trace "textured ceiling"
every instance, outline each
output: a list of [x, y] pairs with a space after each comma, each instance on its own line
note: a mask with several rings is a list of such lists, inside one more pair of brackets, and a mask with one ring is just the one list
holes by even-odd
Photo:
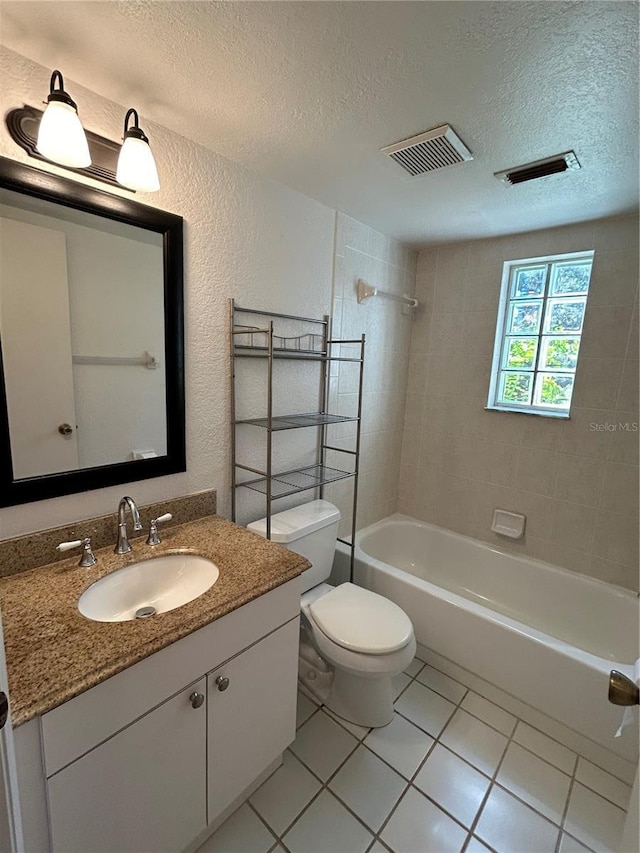
[[[123, 105], [136, 105], [142, 114], [266, 176], [282, 182], [389, 235], [419, 245], [529, 230], [631, 211], [638, 205], [638, 4], [634, 2], [167, 2], [147, 0], [119, 2], [10, 2], [0, 2], [0, 42]], [[474, 153], [474, 160], [411, 181], [378, 151], [381, 147], [448, 121]], [[508, 189], [495, 179], [493, 172], [574, 148], [583, 170]]]

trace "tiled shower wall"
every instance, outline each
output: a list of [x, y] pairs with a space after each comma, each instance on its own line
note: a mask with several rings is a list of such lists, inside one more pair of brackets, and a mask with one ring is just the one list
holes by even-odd
[[[631, 216], [506, 237], [451, 245], [419, 253], [416, 293], [422, 305], [413, 322], [399, 491], [399, 511], [446, 528], [628, 588], [638, 587], [638, 220]], [[588, 249], [596, 251], [570, 420], [485, 410], [488, 390], [503, 262]], [[490, 532], [492, 512], [495, 506], [527, 514], [526, 538], [509, 541]]]
[[[333, 337], [344, 339], [359, 338], [363, 331], [366, 336], [358, 526], [363, 527], [396, 511], [406, 387], [412, 319], [400, 304], [377, 297], [359, 305], [356, 299], [356, 284], [360, 277], [372, 286], [400, 295], [414, 292], [417, 254], [404, 245], [381, 234], [339, 212], [336, 222], [336, 241], [333, 306]], [[358, 370], [356, 365], [341, 363], [333, 365], [330, 410], [342, 414], [354, 414], [357, 406]], [[343, 516], [342, 535], [348, 535], [351, 526], [352, 482], [345, 480], [327, 489], [326, 497], [340, 507]], [[349, 449], [353, 447], [354, 424], [346, 424], [329, 430], [329, 441]], [[328, 461], [338, 467], [350, 464], [350, 459], [335, 452]], [[358, 348], [343, 346], [341, 355], [355, 355]]]

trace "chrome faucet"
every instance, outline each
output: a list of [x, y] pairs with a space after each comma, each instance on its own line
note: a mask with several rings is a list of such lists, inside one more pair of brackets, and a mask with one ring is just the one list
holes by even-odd
[[121, 555], [131, 552], [132, 548], [129, 542], [127, 534], [126, 509], [129, 508], [132, 517], [134, 530], [138, 531], [142, 529], [142, 525], [137, 507], [132, 498], [128, 496], [124, 496], [120, 501], [118, 508], [118, 531], [117, 540], [114, 552]]

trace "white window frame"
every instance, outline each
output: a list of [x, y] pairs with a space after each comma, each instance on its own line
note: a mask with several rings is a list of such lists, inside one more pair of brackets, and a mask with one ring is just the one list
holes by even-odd
[[[494, 349], [487, 409], [493, 410], [523, 413], [556, 418], [570, 418], [571, 401], [568, 409], [563, 409], [535, 404], [534, 399], [536, 377], [539, 373], [548, 372], [539, 367], [548, 304], [554, 297], [549, 294], [552, 265], [556, 262], [590, 260], [593, 265], [594, 250], [569, 253], [508, 261], [503, 264], [502, 282], [494, 345]], [[538, 340], [536, 348], [536, 359], [533, 371], [521, 371], [533, 373], [532, 403], [510, 403], [498, 402], [499, 383], [502, 370], [502, 362], [510, 308], [513, 301], [511, 294], [512, 279], [517, 268], [543, 264], [547, 265], [539, 331], [534, 336], [523, 333], [523, 337], [536, 337]], [[583, 328], [576, 336], [581, 343]], [[566, 337], [574, 337], [573, 333], [567, 332]], [[579, 354], [579, 349], [576, 360], [575, 378]], [[585, 294], [588, 303], [589, 288]], [[568, 294], [565, 299], [572, 298]]]

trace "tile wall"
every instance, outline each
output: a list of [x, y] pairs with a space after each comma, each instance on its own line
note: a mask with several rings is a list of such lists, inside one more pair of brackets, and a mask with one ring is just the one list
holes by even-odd
[[[417, 255], [404, 245], [381, 234], [340, 212], [336, 221], [336, 242], [333, 307], [333, 337], [344, 339], [358, 338], [364, 331], [366, 335], [358, 527], [362, 528], [396, 511], [406, 387], [412, 319], [400, 304], [377, 297], [359, 305], [356, 299], [356, 284], [360, 277], [373, 286], [399, 295], [414, 292]], [[339, 414], [354, 414], [357, 406], [358, 370], [356, 365], [341, 363], [333, 365], [330, 410]], [[339, 506], [343, 515], [342, 536], [350, 532], [351, 518], [352, 482], [346, 480], [326, 490], [326, 498]], [[354, 423], [329, 429], [329, 441], [348, 448], [353, 447]], [[332, 454], [329, 464], [348, 465], [350, 460], [342, 454]], [[341, 355], [354, 355], [358, 348], [343, 346]]]
[[[420, 252], [415, 292], [423, 305], [413, 323], [409, 363], [398, 508], [402, 513], [631, 589], [638, 589], [638, 217], [630, 216], [499, 238], [451, 245]], [[592, 249], [596, 251], [570, 420], [562, 420], [522, 414], [485, 411], [503, 266], [504, 261]], [[526, 536], [522, 541], [506, 540], [490, 532], [492, 511], [495, 506], [527, 514]]]

